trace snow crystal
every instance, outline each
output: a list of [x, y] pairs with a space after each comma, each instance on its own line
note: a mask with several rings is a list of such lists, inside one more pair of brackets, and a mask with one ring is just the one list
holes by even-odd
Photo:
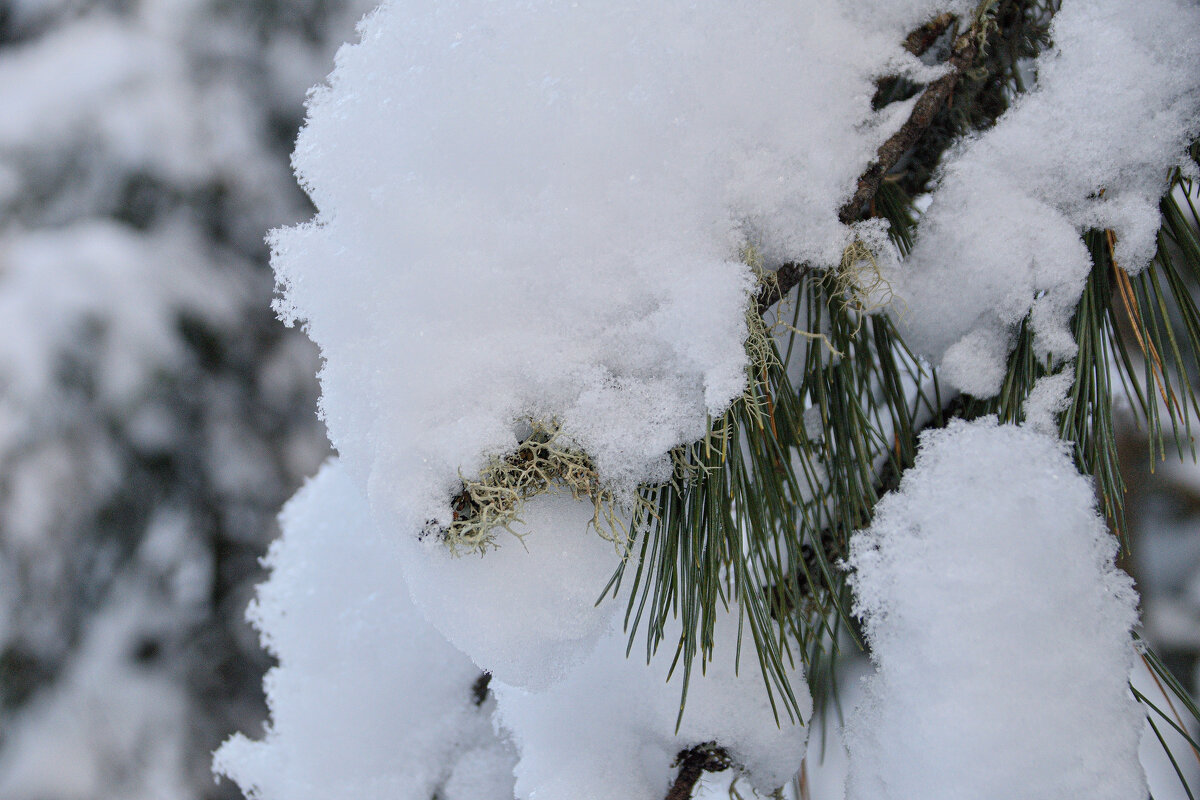
[[847, 737], [851, 760], [848, 800], [900, 798], [1145, 798], [1147, 789], [1137, 753], [1144, 718], [1127, 687], [1135, 653], [1129, 631], [1138, 617], [1132, 580], [1112, 565], [1118, 544], [1096, 512], [1092, 483], [1077, 473], [1063, 443], [1027, 429], [1001, 425], [990, 418], [924, 434], [916, 465], [905, 476], [899, 490], [880, 501], [873, 526], [851, 539], [855, 610], [862, 618], [878, 672], [867, 683], [867, 698], [849, 719]]
[[941, 362], [941, 375], [967, 393], [989, 397], [999, 390], [1014, 327], [1029, 313], [1039, 354], [1069, 360], [1076, 348], [1067, 325], [1092, 263], [1079, 237], [1086, 229], [1111, 229], [1116, 235], [1115, 260], [1133, 274], [1143, 269], [1153, 257], [1159, 223], [1158, 201], [1167, 188], [1170, 167], [1187, 162], [1185, 148], [1200, 130], [1200, 8], [1187, 0], [1150, 0], [1132, 5], [1122, 0], [1067, 0], [1054, 19], [1051, 32], [1055, 45], [1036, 61], [1037, 88], [1018, 99], [992, 130], [966, 141], [949, 158], [928, 211], [922, 218], [915, 250], [891, 283], [902, 302], [906, 341]]
[[[601, 640], [590, 657], [558, 684], [543, 692], [533, 693], [500, 684], [495, 686], [499, 722], [511, 731], [521, 755], [515, 770], [517, 797], [544, 800], [661, 800], [676, 775], [672, 763], [681, 750], [711, 741], [722, 745], [756, 788], [767, 794], [786, 783], [801, 766], [808, 729], [783, 715], [777, 725], [755, 656], [743, 651], [740, 672], [734, 660], [738, 633], [738, 608], [719, 613], [715, 631], [715, 656], [703, 675], [698, 669], [691, 677], [680, 730], [674, 731], [679, 708], [678, 679], [667, 684], [670, 658], [656, 658], [648, 666], [636, 653], [626, 658], [628, 635], [618, 630]], [[802, 669], [798, 666], [788, 675], [805, 721], [811, 716], [811, 704]], [[668, 631], [668, 641], [679, 632]]]
[[512, 755], [491, 730], [489, 706], [476, 707], [472, 690], [481, 672], [426, 623], [409, 599], [393, 549], [373, 531], [364, 500], [339, 463], [331, 462], [289, 503], [282, 516], [284, 534], [267, 556], [273, 575], [261, 588], [250, 615], [281, 664], [265, 680], [273, 721], [262, 743], [236, 735], [217, 752], [214, 769], [231, 777], [255, 800], [326, 800], [334, 796], [365, 800], [428, 800], [444, 783], [479, 800], [506, 800], [512, 796]]

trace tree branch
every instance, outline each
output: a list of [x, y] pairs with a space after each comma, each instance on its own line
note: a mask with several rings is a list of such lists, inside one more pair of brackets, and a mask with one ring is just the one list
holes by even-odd
[[903, 46], [909, 52], [918, 56], [923, 54], [947, 31], [954, 20], [956, 16], [948, 11], [939, 15], [922, 26], [910, 32], [906, 38]]
[[726, 751], [714, 742], [709, 742], [682, 751], [677, 755], [675, 763], [679, 768], [679, 773], [664, 800], [688, 800], [691, 796], [695, 786], [703, 772], [719, 772], [729, 768], [732, 764], [732, 760]]
[[[876, 158], [859, 177], [854, 195], [839, 210], [838, 218], [844, 224], [850, 224], [862, 218], [876, 195], [885, 176], [917, 142], [952, 95], [963, 73], [971, 67], [978, 55], [984, 22], [979, 20], [955, 40], [948, 63], [949, 69], [945, 75], [927, 85], [918, 98], [904, 124], [878, 148]], [[755, 299], [760, 314], [776, 303], [801, 281], [814, 267], [807, 263], [788, 262], [779, 267], [775, 274], [776, 279], [761, 289]], [[952, 19], [942, 15], [909, 35], [904, 46], [913, 53], [931, 45], [948, 27]]]
[[788, 262], [779, 267], [775, 272], [775, 280], [764, 283], [760, 289], [756, 299], [757, 311], [762, 314], [784, 297], [793, 288], [798, 285], [813, 267], [807, 263]]
[[875, 196], [884, 177], [907, 151], [915, 145], [923, 132], [930, 126], [936, 114], [951, 96], [961, 76], [973, 63], [979, 52], [979, 31], [973, 26], [955, 40], [948, 64], [950, 68], [946, 74], [926, 86], [914, 105], [909, 117], [901, 127], [878, 148], [876, 159], [859, 178], [855, 193], [839, 211], [839, 220], [848, 225], [861, 217], [864, 209]]

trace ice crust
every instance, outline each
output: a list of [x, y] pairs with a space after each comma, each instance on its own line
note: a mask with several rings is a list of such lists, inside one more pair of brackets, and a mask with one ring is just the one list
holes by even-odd
[[916, 246], [890, 287], [903, 302], [897, 308], [907, 342], [940, 362], [942, 377], [967, 393], [987, 397], [999, 392], [1014, 327], [1029, 313], [1039, 354], [1071, 359], [1077, 349], [1067, 326], [1092, 262], [1079, 236], [1088, 229], [1112, 229], [1116, 234], [1115, 261], [1132, 274], [1143, 270], [1153, 257], [1160, 218], [1157, 204], [1167, 187], [1170, 167], [1190, 164], [1185, 149], [1200, 130], [1200, 7], [1186, 0], [1150, 0], [1133, 4], [1120, 0], [1070, 0], [1056, 14], [1050, 31], [1055, 45], [1036, 60], [1037, 87], [1016, 101], [994, 128], [961, 144], [945, 163], [928, 212], [921, 219]]
[[861, 615], [877, 671], [867, 682], [865, 698], [848, 721], [847, 740], [850, 758], [847, 800], [906, 798], [1094, 798], [1130, 800], [1147, 796], [1137, 748], [1145, 717], [1127, 688], [1135, 653], [1130, 631], [1137, 620], [1137, 596], [1130, 578], [1113, 565], [1118, 545], [1096, 510], [1092, 483], [1077, 472], [1064, 444], [1048, 435], [986, 419], [924, 434], [916, 465], [906, 473], [899, 489], [879, 502], [872, 527], [852, 537], [850, 559], [856, 614]]

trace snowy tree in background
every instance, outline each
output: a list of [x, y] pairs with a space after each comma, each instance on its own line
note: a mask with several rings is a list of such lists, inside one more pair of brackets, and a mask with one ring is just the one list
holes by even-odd
[[[916, 0], [876, 2], [597, 3], [395, 0], [366, 17], [326, 84], [312, 91], [293, 163], [318, 212], [312, 221], [271, 234], [281, 317], [303, 325], [322, 353], [320, 409], [337, 454], [287, 507], [251, 617], [279, 663], [266, 682], [273, 719], [261, 742], [236, 735], [217, 752], [215, 767], [260, 800], [327, 798], [687, 798], [709, 773], [734, 776], [734, 791], [809, 793], [807, 742], [819, 709], [836, 696], [835, 661], [862, 641], [874, 665], [846, 722], [847, 798], [1147, 796], [1138, 750], [1143, 731], [1185, 736], [1197, 706], [1136, 636], [1137, 592], [1115, 561], [1126, 520], [1112, 406], [1127, 403], [1163, 452], [1164, 428], [1189, 453], [1200, 320], [1193, 294], [1200, 263], [1192, 189], [1200, 124], [1200, 7], [1190, 0]], [[1157, 703], [1129, 684], [1136, 664], [1148, 666], [1161, 690]]]
[[310, 213], [286, 166], [305, 88], [328, 70], [327, 61], [368, 5], [344, 2], [9, 0], [0, 3], [0, 353], [0, 796], [10, 800], [191, 800], [239, 797], [232, 782], [213, 783], [209, 753], [233, 730], [254, 730], [265, 716], [260, 680], [269, 663], [241, 618], [279, 505], [328, 453], [325, 437], [313, 419], [315, 354], [302, 337], [284, 334], [267, 310], [271, 288], [261, 231]]

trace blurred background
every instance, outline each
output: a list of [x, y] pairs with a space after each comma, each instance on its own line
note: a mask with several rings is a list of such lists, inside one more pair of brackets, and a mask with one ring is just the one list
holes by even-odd
[[[268, 229], [304, 219], [313, 213], [287, 166], [307, 87], [321, 80], [372, 0], [0, 0], [0, 800], [229, 800], [242, 797], [233, 784], [210, 776], [210, 752], [232, 731], [260, 735], [266, 714], [260, 682], [270, 660], [243, 619], [279, 507], [330, 450], [315, 413], [317, 354], [301, 333], [278, 325], [270, 309], [273, 285], [262, 237]], [[1145, 596], [1146, 635], [1194, 692], [1200, 635], [1200, 469], [1160, 463], [1152, 476], [1144, 436], [1131, 429], [1122, 440], [1135, 558], [1127, 561]]]
[[266, 713], [260, 683], [269, 662], [243, 618], [280, 505], [326, 456], [329, 446], [315, 414], [317, 355], [302, 333], [278, 325], [269, 307], [273, 285], [263, 238], [267, 229], [306, 218], [312, 211], [290, 172], [288, 159], [308, 87], [322, 80], [369, 0], [0, 0], [0, 798], [7, 800], [223, 800], [242, 796], [229, 781], [213, 782], [209, 754], [232, 730], [259, 736]]

